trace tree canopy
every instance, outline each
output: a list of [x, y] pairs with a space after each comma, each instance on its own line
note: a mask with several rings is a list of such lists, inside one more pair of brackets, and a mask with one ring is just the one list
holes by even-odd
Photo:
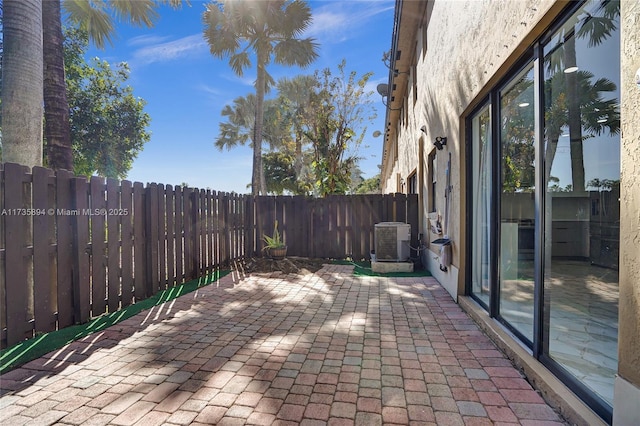
[[88, 176], [96, 173], [101, 176], [117, 178], [125, 178], [139, 152], [143, 149], [144, 144], [150, 140], [150, 135], [146, 130], [150, 122], [150, 116], [144, 112], [145, 101], [134, 96], [132, 87], [126, 85], [129, 75], [127, 63], [121, 63], [113, 67], [106, 61], [95, 58], [88, 63], [83, 59], [88, 45], [88, 34], [80, 29], [68, 29], [65, 35], [65, 66], [67, 90], [70, 108], [71, 134], [75, 168], [75, 173]]
[[307, 3], [301, 0], [219, 0], [208, 5], [203, 15], [205, 40], [208, 42], [212, 55], [222, 59], [227, 58], [234, 73], [241, 77], [252, 64], [251, 55], [255, 56], [256, 79], [255, 116], [253, 131], [253, 155], [252, 194], [267, 193], [262, 162], [262, 146], [264, 118], [264, 96], [274, 81], [265, 68], [272, 62], [283, 65], [307, 67], [316, 59], [318, 47], [313, 38], [300, 38], [301, 34], [308, 28], [312, 21], [310, 8]]

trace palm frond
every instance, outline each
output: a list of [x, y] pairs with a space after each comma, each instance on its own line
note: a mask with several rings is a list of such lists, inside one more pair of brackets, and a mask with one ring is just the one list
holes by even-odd
[[112, 39], [114, 32], [113, 20], [106, 10], [106, 5], [103, 1], [75, 0], [64, 0], [62, 4], [63, 9], [68, 13], [70, 21], [75, 24], [86, 30], [96, 46], [103, 49], [107, 43], [112, 44]]
[[229, 63], [232, 69], [236, 75], [241, 76], [243, 75], [245, 69], [249, 67], [251, 63], [248, 52], [244, 51], [231, 55], [229, 59]]
[[304, 39], [285, 39], [277, 43], [274, 47], [274, 51], [275, 55], [274, 62], [285, 65], [297, 65], [304, 68], [313, 63], [318, 56], [318, 45], [313, 38], [308, 38]]
[[153, 26], [154, 22], [159, 16], [159, 15], [156, 9], [158, 4], [152, 0], [111, 0], [109, 4], [111, 7], [117, 20], [129, 24], [140, 27], [144, 26], [149, 27]]

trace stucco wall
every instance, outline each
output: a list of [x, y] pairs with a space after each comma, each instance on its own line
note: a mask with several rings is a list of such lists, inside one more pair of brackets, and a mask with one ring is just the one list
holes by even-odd
[[[422, 55], [422, 28], [417, 33], [417, 60], [418, 100], [414, 107], [411, 84], [407, 92], [409, 109], [408, 120], [398, 133], [398, 158], [388, 176], [382, 178], [383, 192], [396, 192], [398, 174], [405, 179], [418, 165], [418, 138], [425, 137], [423, 164], [428, 168], [428, 156], [434, 149], [433, 141], [440, 135], [448, 138], [445, 150], [436, 151], [437, 167], [436, 209], [444, 217], [445, 211], [445, 173], [449, 152], [452, 153], [451, 181], [452, 191], [448, 234], [453, 240], [453, 266], [462, 272], [461, 255], [464, 251], [464, 197], [464, 135], [464, 117], [482, 98], [495, 83], [560, 11], [563, 4], [550, 0], [495, 1], [491, 0], [469, 1], [454, 1], [436, 0], [428, 14], [426, 55]], [[438, 273], [438, 280], [448, 289], [455, 289], [452, 293], [454, 297], [463, 290], [464, 274], [443, 273]], [[429, 191], [431, 183], [427, 178], [429, 173], [424, 169], [423, 211], [428, 212]], [[432, 245], [425, 257], [430, 266], [434, 262], [439, 246]], [[429, 241], [435, 238], [429, 235], [425, 216], [421, 230]], [[424, 124], [427, 128], [426, 136], [419, 130]], [[436, 46], [448, 46], [444, 50]]]
[[620, 275], [619, 334], [619, 373], [622, 378], [640, 387], [640, 87], [636, 84], [634, 76], [640, 65], [640, 2], [627, 0], [622, 2], [621, 15], [621, 80], [622, 84], [621, 93], [622, 142], [621, 157], [621, 207], [620, 250], [621, 254]]

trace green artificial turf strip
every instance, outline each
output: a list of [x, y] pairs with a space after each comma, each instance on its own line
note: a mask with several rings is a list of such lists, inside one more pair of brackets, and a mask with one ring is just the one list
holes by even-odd
[[118, 311], [100, 316], [84, 324], [76, 325], [59, 330], [47, 333], [19, 343], [0, 351], [0, 374], [6, 373], [12, 369], [38, 358], [67, 344], [96, 332], [103, 330], [135, 315], [142, 311], [161, 304], [193, 291], [199, 288], [210, 284], [230, 273], [230, 271], [217, 271], [212, 275], [199, 278], [160, 292], [153, 296], [136, 303]]
[[371, 263], [368, 261], [362, 261], [356, 262], [349, 260], [335, 260], [331, 263], [337, 264], [348, 265], [354, 265], [354, 276], [368, 276], [391, 277], [420, 277], [431, 276], [430, 272], [426, 270], [419, 270], [412, 272], [403, 272], [381, 273], [377, 273], [372, 271], [371, 267]]

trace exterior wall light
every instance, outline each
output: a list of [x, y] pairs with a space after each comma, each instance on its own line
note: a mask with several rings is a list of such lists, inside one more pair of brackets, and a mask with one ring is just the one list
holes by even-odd
[[442, 150], [443, 148], [447, 143], [447, 137], [436, 137], [434, 144], [435, 146], [438, 150]]

